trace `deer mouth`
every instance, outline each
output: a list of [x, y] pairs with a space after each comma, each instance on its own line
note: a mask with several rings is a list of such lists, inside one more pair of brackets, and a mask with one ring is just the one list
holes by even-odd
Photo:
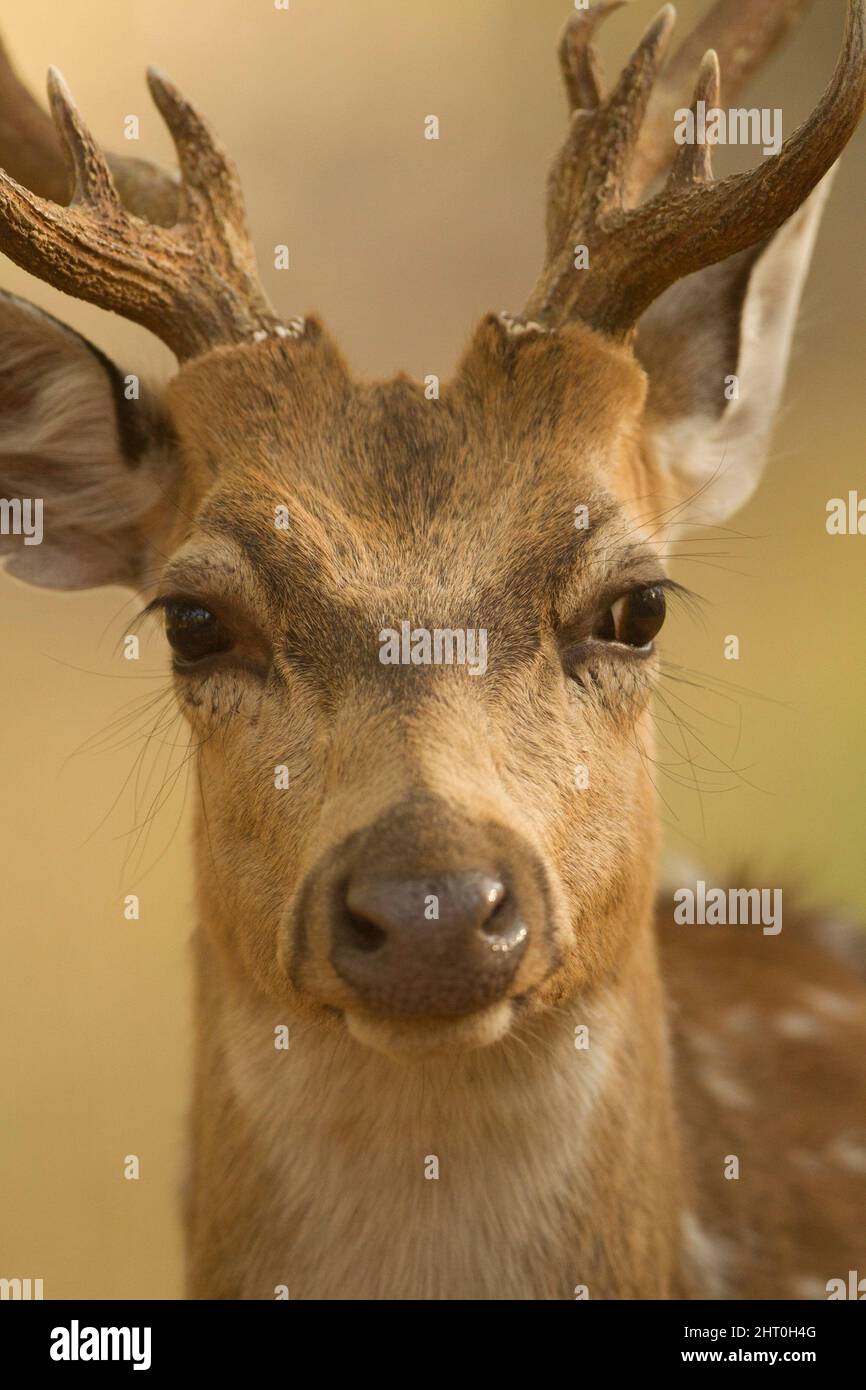
[[362, 1045], [401, 1061], [419, 1061], [484, 1048], [501, 1040], [508, 1033], [513, 1017], [512, 1001], [501, 1000], [486, 1008], [461, 1017], [417, 1019], [378, 1016], [355, 1009], [342, 1010], [348, 1033]]

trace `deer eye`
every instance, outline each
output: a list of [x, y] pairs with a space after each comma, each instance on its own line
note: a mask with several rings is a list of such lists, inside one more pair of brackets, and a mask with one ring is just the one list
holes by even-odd
[[666, 615], [666, 603], [664, 589], [656, 585], [624, 594], [603, 614], [593, 630], [593, 635], [597, 640], [614, 642], [642, 651], [649, 651], [653, 640], [661, 629]]
[[221, 622], [209, 609], [191, 602], [170, 601], [165, 604], [165, 627], [167, 638], [179, 665], [190, 665], [227, 651], [233, 644], [232, 636]]

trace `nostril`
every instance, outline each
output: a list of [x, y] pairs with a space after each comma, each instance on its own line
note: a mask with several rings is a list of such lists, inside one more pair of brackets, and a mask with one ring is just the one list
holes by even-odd
[[480, 932], [487, 940], [490, 950], [497, 955], [505, 955], [512, 952], [518, 952], [528, 938], [528, 931], [517, 909], [515, 900], [501, 884], [495, 884], [495, 893], [492, 889], [487, 901], [493, 901], [492, 909], [480, 924]]
[[492, 904], [485, 919], [480, 923], [481, 931], [488, 935], [499, 936], [506, 927], [511, 916], [511, 901], [508, 892], [501, 883], [496, 883], [487, 891], [487, 903]]
[[372, 953], [380, 949], [385, 943], [387, 939], [387, 933], [374, 922], [359, 914], [347, 909], [344, 922], [346, 943], [353, 946], [360, 951]]

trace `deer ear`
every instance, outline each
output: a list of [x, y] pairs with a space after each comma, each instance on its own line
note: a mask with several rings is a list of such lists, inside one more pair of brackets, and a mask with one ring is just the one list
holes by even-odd
[[659, 491], [677, 507], [676, 520], [717, 522], [731, 515], [749, 499], [760, 479], [775, 418], [781, 400], [799, 304], [821, 218], [835, 170], [831, 171], [796, 214], [766, 242], [679, 281], [663, 294], [639, 322], [635, 351], [650, 380], [645, 426], [662, 480]]
[[137, 587], [150, 562], [150, 537], [166, 499], [175, 459], [169, 420], [157, 399], [139, 389], [136, 377], [124, 378], [108, 359], [84, 339], [42, 311], [10, 295], [0, 293], [0, 556], [12, 554], [7, 570], [20, 579], [41, 586], [73, 590], [114, 583]]

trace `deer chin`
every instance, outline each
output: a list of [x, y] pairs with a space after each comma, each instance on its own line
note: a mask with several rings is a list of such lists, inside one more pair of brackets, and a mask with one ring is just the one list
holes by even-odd
[[350, 1010], [344, 1012], [345, 1025], [353, 1039], [374, 1050], [397, 1060], [413, 1062], [490, 1046], [504, 1037], [508, 1031], [513, 1017], [512, 1003], [507, 998], [477, 1012], [458, 1018], [396, 1019]]

